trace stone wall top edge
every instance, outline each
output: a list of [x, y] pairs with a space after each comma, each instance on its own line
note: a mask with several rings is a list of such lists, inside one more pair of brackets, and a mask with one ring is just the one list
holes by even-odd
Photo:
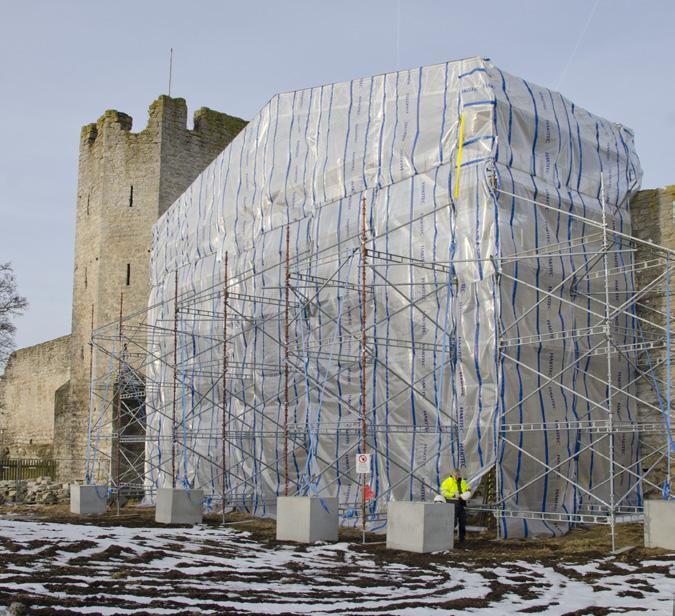
[[66, 343], [71, 339], [71, 334], [67, 334], [56, 338], [45, 341], [29, 346], [17, 349], [11, 353], [10, 358], [26, 354], [30, 354], [45, 348], [52, 346], [58, 346]]
[[109, 134], [116, 132], [121, 135], [137, 135], [156, 134], [162, 129], [176, 130], [190, 134], [207, 135], [213, 131], [222, 132], [223, 128], [235, 136], [248, 122], [238, 117], [204, 107], [195, 110], [193, 117], [194, 129], [189, 130], [187, 126], [187, 104], [184, 98], [161, 95], [148, 107], [148, 119], [145, 128], [137, 132], [132, 132], [133, 118], [127, 114], [114, 109], [106, 110], [99, 118], [96, 123], [90, 123], [83, 126], [81, 130], [81, 144], [90, 146], [96, 142], [98, 135], [105, 131]]
[[673, 184], [669, 184], [661, 186], [651, 187], [647, 187], [643, 186], [638, 192], [637, 194], [651, 192], [649, 191], [656, 192], [660, 192], [675, 193], [675, 183]]

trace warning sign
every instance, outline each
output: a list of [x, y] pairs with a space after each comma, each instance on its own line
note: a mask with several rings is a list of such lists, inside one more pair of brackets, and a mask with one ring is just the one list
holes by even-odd
[[356, 454], [356, 474], [370, 474], [371, 470], [371, 454], [361, 453]]

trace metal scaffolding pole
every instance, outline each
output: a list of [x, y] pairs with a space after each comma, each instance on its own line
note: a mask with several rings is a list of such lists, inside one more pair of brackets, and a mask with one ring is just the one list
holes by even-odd
[[176, 425], [177, 387], [178, 377], [177, 373], [178, 369], [178, 317], [179, 313], [178, 296], [178, 270], [176, 270], [175, 275], [174, 306], [173, 346], [173, 367], [172, 400], [171, 437], [171, 474], [172, 488], [176, 488], [176, 449], [177, 445], [176, 432]]
[[288, 448], [288, 422], [289, 400], [289, 310], [290, 288], [290, 228], [287, 224], [285, 231], [285, 273], [284, 278], [285, 282], [284, 289], [284, 390], [284, 411], [283, 415], [284, 437], [283, 447], [284, 465], [284, 496], [289, 496], [289, 471]]
[[615, 449], [613, 422], [614, 418], [614, 410], [612, 405], [613, 385], [612, 380], [613, 376], [612, 367], [612, 349], [611, 310], [609, 283], [609, 268], [607, 252], [609, 248], [609, 241], [607, 231], [608, 227], [604, 185], [604, 177], [601, 173], [601, 181], [600, 185], [602, 212], [603, 235], [602, 246], [604, 278], [605, 310], [605, 329], [604, 333], [606, 342], [607, 368], [607, 399], [606, 399], [608, 419], [609, 455], [609, 484], [610, 490], [609, 505], [610, 525], [612, 552], [616, 552], [616, 528], [614, 467]]
[[120, 299], [118, 329], [118, 362], [116, 408], [117, 414], [116, 426], [115, 453], [115, 480], [116, 502], [116, 514], [120, 515], [121, 463], [121, 449], [122, 427], [121, 409], [123, 388], [122, 385], [123, 363], [124, 359], [123, 346], [123, 293], [120, 293]]
[[[361, 305], [360, 316], [361, 341], [360, 358], [360, 371], [361, 385], [360, 400], [361, 422], [361, 453], [367, 454], [367, 425], [366, 402], [366, 367], [367, 357], [366, 310], [366, 274], [367, 266], [366, 201], [364, 197], [361, 202], [361, 278], [360, 301]], [[361, 497], [361, 514], [362, 540], [365, 544], [366, 529], [367, 495], [367, 475], [364, 473]]]
[[228, 252], [226, 251], [224, 257], [223, 307], [223, 356], [222, 379], [222, 421], [221, 448], [222, 470], [222, 520], [225, 524], [227, 471], [226, 458], [226, 437], [228, 425], [227, 418], [227, 392], [228, 348], [227, 344], [228, 336], [227, 324], [228, 316]]

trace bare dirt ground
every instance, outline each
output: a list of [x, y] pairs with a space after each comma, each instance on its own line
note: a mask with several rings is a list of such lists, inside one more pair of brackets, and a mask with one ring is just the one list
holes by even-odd
[[548, 613], [557, 614], [671, 614], [675, 583], [675, 554], [642, 548], [642, 526], [620, 526], [621, 544], [637, 546], [617, 556], [611, 556], [608, 528], [577, 529], [563, 538], [497, 541], [486, 535], [469, 535], [466, 545], [449, 552], [427, 555], [386, 550], [383, 535], [369, 535], [364, 546], [359, 531], [341, 530], [340, 543], [308, 546], [277, 542], [273, 520], [254, 519], [239, 513], [227, 514], [225, 527], [220, 516], [207, 516], [203, 525], [196, 527], [171, 527], [154, 523], [154, 509], [127, 506], [119, 517], [112, 513], [84, 518], [70, 514], [65, 506], [0, 507], [0, 606], [20, 603], [29, 614], [203, 614], [299, 614], [303, 613], [362, 614]]

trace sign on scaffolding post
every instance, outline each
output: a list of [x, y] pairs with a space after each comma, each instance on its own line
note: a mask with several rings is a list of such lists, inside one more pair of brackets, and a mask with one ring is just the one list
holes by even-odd
[[357, 453], [356, 456], [356, 474], [371, 474], [371, 454], [367, 453]]

